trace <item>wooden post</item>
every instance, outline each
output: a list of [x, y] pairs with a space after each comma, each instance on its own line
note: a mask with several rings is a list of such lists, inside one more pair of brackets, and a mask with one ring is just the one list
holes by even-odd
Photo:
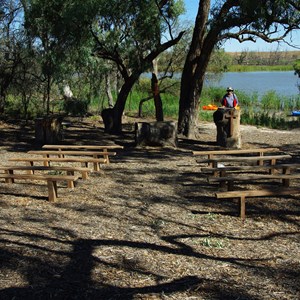
[[49, 116], [46, 116], [41, 118], [37, 118], [35, 121], [35, 142], [39, 144], [53, 144], [62, 140], [62, 124], [63, 116], [53, 115]]
[[236, 117], [234, 114], [234, 110], [230, 110], [229, 112], [229, 116], [225, 115], [225, 118], [229, 120], [229, 133], [228, 137], [232, 137], [233, 133], [234, 123], [233, 125], [233, 120], [237, 118]]
[[223, 147], [240, 149], [241, 147], [240, 119], [240, 111], [232, 108], [219, 108], [214, 114], [214, 121], [217, 127], [217, 144]]

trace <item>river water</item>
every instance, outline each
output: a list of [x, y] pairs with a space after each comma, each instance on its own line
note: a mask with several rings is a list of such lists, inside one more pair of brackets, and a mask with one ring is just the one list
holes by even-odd
[[295, 75], [293, 71], [273, 71], [271, 72], [228, 72], [223, 74], [222, 78], [218, 81], [207, 81], [205, 85], [212, 86], [217, 86], [224, 87], [224, 90], [229, 86], [233, 87], [234, 89], [244, 91], [250, 93], [257, 92], [260, 97], [269, 91], [275, 91], [277, 94], [291, 98], [295, 97], [299, 95], [298, 85], [300, 85], [300, 79]]

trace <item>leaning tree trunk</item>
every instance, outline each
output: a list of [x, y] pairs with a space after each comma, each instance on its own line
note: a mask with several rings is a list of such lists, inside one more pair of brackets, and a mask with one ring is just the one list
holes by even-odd
[[210, 0], [204, 0], [199, 2], [199, 6], [196, 19], [191, 45], [187, 56], [182, 74], [179, 106], [178, 127], [178, 133], [190, 138], [195, 138], [195, 131], [197, 124], [198, 116], [199, 98], [201, 94], [203, 85], [205, 72], [207, 68], [208, 62], [214, 47], [216, 38], [216, 31], [209, 35], [206, 27], [210, 9]]
[[116, 102], [113, 108], [103, 110], [101, 115], [104, 123], [105, 128], [105, 132], [112, 134], [120, 134], [122, 131], [122, 118], [127, 98], [132, 88], [136, 81], [139, 77], [139, 73], [137, 77], [137, 75], [128, 77], [121, 89]]

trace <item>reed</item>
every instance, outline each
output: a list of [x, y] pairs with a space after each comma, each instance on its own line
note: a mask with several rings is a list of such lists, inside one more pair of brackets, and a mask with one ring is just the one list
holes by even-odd
[[228, 71], [231, 72], [250, 72], [269, 71], [292, 71], [294, 70], [292, 65], [249, 65], [232, 65], [228, 67]]
[[[257, 92], [249, 93], [239, 90], [236, 91], [240, 102], [241, 110], [241, 123], [250, 125], [261, 126], [277, 129], [285, 129], [299, 127], [300, 118], [295, 120], [288, 116], [292, 110], [300, 109], [300, 96], [291, 98], [279, 95], [273, 91], [269, 91], [260, 96]], [[224, 89], [220, 87], [210, 87], [204, 89], [201, 96], [200, 103], [199, 117], [200, 121], [213, 121], [213, 111], [207, 111], [200, 109], [205, 105], [212, 104], [219, 105], [222, 97], [224, 93]], [[179, 93], [173, 93], [162, 93], [161, 96], [163, 102], [164, 118], [171, 118], [176, 120], [178, 117], [178, 109]], [[140, 100], [149, 96], [149, 93], [143, 93], [139, 90], [133, 90], [126, 105], [126, 112], [133, 116], [137, 114]], [[153, 99], [150, 99], [143, 104], [143, 117], [155, 117], [155, 109]]]

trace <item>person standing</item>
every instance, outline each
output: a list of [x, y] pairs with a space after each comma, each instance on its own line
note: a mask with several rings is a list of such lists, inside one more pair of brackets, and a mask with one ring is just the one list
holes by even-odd
[[232, 87], [228, 87], [226, 91], [228, 92], [223, 96], [223, 97], [221, 101], [221, 105], [224, 107], [229, 108], [234, 108], [239, 104], [238, 99]]

